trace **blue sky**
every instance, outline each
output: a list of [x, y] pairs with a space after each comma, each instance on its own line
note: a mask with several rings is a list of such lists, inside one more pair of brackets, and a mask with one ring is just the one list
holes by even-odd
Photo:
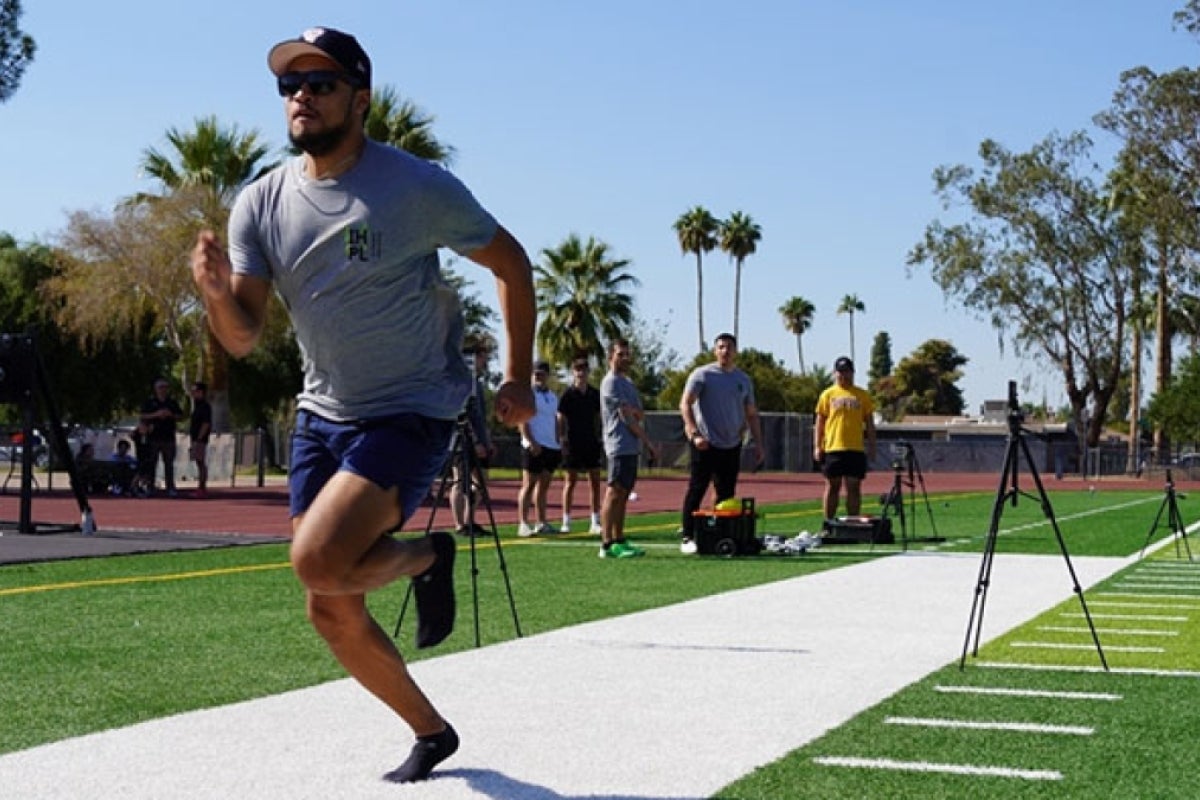
[[[317, 23], [356, 33], [374, 60], [376, 85], [389, 84], [436, 117], [435, 132], [459, 151], [453, 169], [535, 257], [571, 233], [603, 239], [643, 282], [637, 299], [642, 317], [668, 325], [667, 343], [687, 360], [697, 347], [694, 259], [680, 253], [671, 225], [688, 208], [702, 204], [720, 218], [740, 209], [760, 224], [764, 238], [744, 266], [740, 329], [741, 344], [775, 353], [789, 368], [797, 368], [795, 337], [785, 331], [777, 309], [789, 296], [804, 295], [817, 307], [813, 329], [804, 337], [805, 362], [826, 365], [849, 350], [849, 322], [835, 310], [843, 295], [856, 293], [867, 309], [855, 318], [855, 351], [864, 379], [871, 342], [878, 330], [890, 333], [896, 362], [929, 338], [948, 338], [969, 360], [962, 383], [970, 411], [989, 398], [1003, 398], [1009, 378], [1023, 382], [1025, 400], [1064, 403], [1059, 380], [1047, 364], [1002, 350], [992, 329], [946, 300], [924, 271], [908, 276], [904, 256], [941, 210], [932, 193], [931, 173], [939, 164], [974, 163], [978, 143], [988, 137], [1021, 151], [1052, 132], [1090, 129], [1093, 115], [1107, 107], [1122, 71], [1141, 64], [1163, 71], [1196, 62], [1200, 44], [1170, 24], [1184, 0], [1015, 0], [989, 4], [946, 0], [828, 2], [613, 0], [596, 4], [561, 0], [249, 3], [220, 0], [185, 5], [135, 0], [94, 3], [26, 0], [21, 24], [40, 46], [17, 94], [0, 108], [0, 152], [4, 161], [0, 227], [23, 241], [53, 239], [72, 210], [107, 210], [120, 198], [154, 187], [136, 173], [142, 150], [165, 145], [164, 132], [214, 113], [224, 124], [257, 130], [275, 147], [285, 144], [282, 110], [264, 61], [269, 46]], [[717, 250], [705, 260], [706, 333], [732, 328], [733, 264]], [[467, 270], [482, 298], [495, 299], [488, 274]]]

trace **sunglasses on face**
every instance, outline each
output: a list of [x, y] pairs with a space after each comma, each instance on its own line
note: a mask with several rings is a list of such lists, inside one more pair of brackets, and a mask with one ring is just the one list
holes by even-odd
[[290, 97], [297, 93], [303, 87], [307, 86], [310, 93], [316, 96], [323, 96], [331, 94], [336, 90], [338, 81], [342, 81], [352, 86], [356, 85], [349, 77], [342, 73], [331, 70], [315, 70], [300, 72], [288, 72], [277, 77], [277, 86], [279, 94], [283, 97]]

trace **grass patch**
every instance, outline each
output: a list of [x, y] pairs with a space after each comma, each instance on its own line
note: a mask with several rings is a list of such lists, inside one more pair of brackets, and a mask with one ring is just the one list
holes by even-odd
[[[1200, 796], [1200, 777], [1194, 768], [1194, 742], [1200, 731], [1200, 708], [1191, 701], [1200, 679], [1200, 563], [1177, 559], [1173, 543], [1124, 570], [1084, 593], [1113, 672], [1103, 673], [1078, 600], [1074, 597], [988, 644], [960, 670], [957, 661], [859, 715], [846, 724], [717, 793], [718, 798], [980, 798], [1191, 798]], [[943, 726], [929, 721], [1018, 723], [1043, 729], [993, 730]], [[938, 771], [948, 765], [988, 770], [993, 774], [954, 774]], [[1136, 647], [1162, 647], [1161, 652], [1120, 651], [1132, 643]], [[897, 724], [897, 720], [925, 720], [923, 725]], [[856, 767], [844, 766], [844, 759], [858, 759]], [[1018, 647], [1022, 643], [1043, 643], [1045, 647]], [[1061, 643], [1081, 649], [1056, 649]]]

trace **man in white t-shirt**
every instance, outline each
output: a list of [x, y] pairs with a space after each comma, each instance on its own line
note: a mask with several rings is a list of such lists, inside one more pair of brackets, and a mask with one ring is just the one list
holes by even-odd
[[[536, 363], [532, 376], [535, 401], [535, 415], [520, 426], [522, 449], [522, 484], [518, 497], [518, 511], [520, 520], [518, 534], [523, 537], [555, 534], [556, 530], [547, 520], [547, 496], [554, 472], [561, 464], [561, 447], [558, 439], [557, 424], [558, 398], [548, 385], [549, 363], [543, 361]], [[530, 525], [529, 514], [531, 504], [536, 516], [536, 523]]]

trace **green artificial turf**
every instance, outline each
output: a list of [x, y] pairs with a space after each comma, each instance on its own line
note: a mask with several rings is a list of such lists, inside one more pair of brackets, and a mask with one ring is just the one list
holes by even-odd
[[[178, 712], [274, 694], [344, 676], [303, 617], [303, 594], [288, 566], [283, 545], [256, 546], [0, 567], [0, 720], [0, 753]], [[873, 797], [1200, 797], [1190, 749], [1200, 730], [1195, 704], [1196, 678], [983, 667], [982, 663], [1095, 666], [1096, 651], [1012, 648], [1012, 641], [1091, 642], [1088, 634], [1038, 629], [1080, 625], [1057, 615], [1079, 612], [1076, 597], [985, 646], [961, 671], [955, 662], [788, 756], [720, 792], [726, 798]], [[505, 527], [500, 554], [486, 539], [476, 545], [481, 640], [486, 645], [515, 636], [503, 577], [509, 577], [521, 630], [526, 635], [822, 570], [911, 548], [980, 553], [991, 541], [999, 552], [1058, 553], [1060, 544], [1037, 497], [1005, 498], [991, 540], [995, 493], [918, 496], [909, 513], [913, 541], [872, 547], [825, 547], [799, 558], [695, 558], [678, 554], [675, 513], [634, 516], [628, 534], [650, 552], [642, 560], [608, 561], [597, 558], [597, 538], [581, 534], [549, 540], [519, 540]], [[1172, 533], [1163, 524], [1152, 526], [1163, 495], [1151, 492], [1051, 492], [1051, 508], [1070, 556], [1128, 556]], [[813, 759], [827, 756], [994, 765], [1062, 773], [1057, 781], [919, 773], [830, 766]], [[976, 716], [1095, 728], [1089, 738], [921, 728], [886, 723], [888, 717], [971, 718]], [[412, 618], [401, 629], [401, 648], [412, 660], [474, 647], [470, 548], [462, 545], [458, 571], [459, 625], [445, 644], [428, 652], [411, 648]], [[1183, 624], [1171, 653], [1108, 653], [1113, 666], [1200, 671], [1200, 621]], [[785, 536], [819, 528], [820, 512], [811, 502], [762, 508], [757, 532]], [[1121, 701], [1058, 701], [940, 692], [938, 685], [1114, 693]], [[371, 596], [371, 607], [390, 633], [405, 595], [403, 582]], [[1108, 607], [1124, 573], [1086, 593], [1094, 614]], [[1179, 563], [1176, 546], [1167, 545], [1152, 560]], [[1139, 594], [1189, 594], [1184, 588], [1137, 591]], [[1136, 581], [1146, 577], [1141, 562], [1125, 572]], [[1102, 644], [1120, 647], [1124, 638], [1102, 633]], [[868, 498], [864, 511], [878, 514], [876, 498]], [[935, 526], [941, 542], [923, 541]]]

